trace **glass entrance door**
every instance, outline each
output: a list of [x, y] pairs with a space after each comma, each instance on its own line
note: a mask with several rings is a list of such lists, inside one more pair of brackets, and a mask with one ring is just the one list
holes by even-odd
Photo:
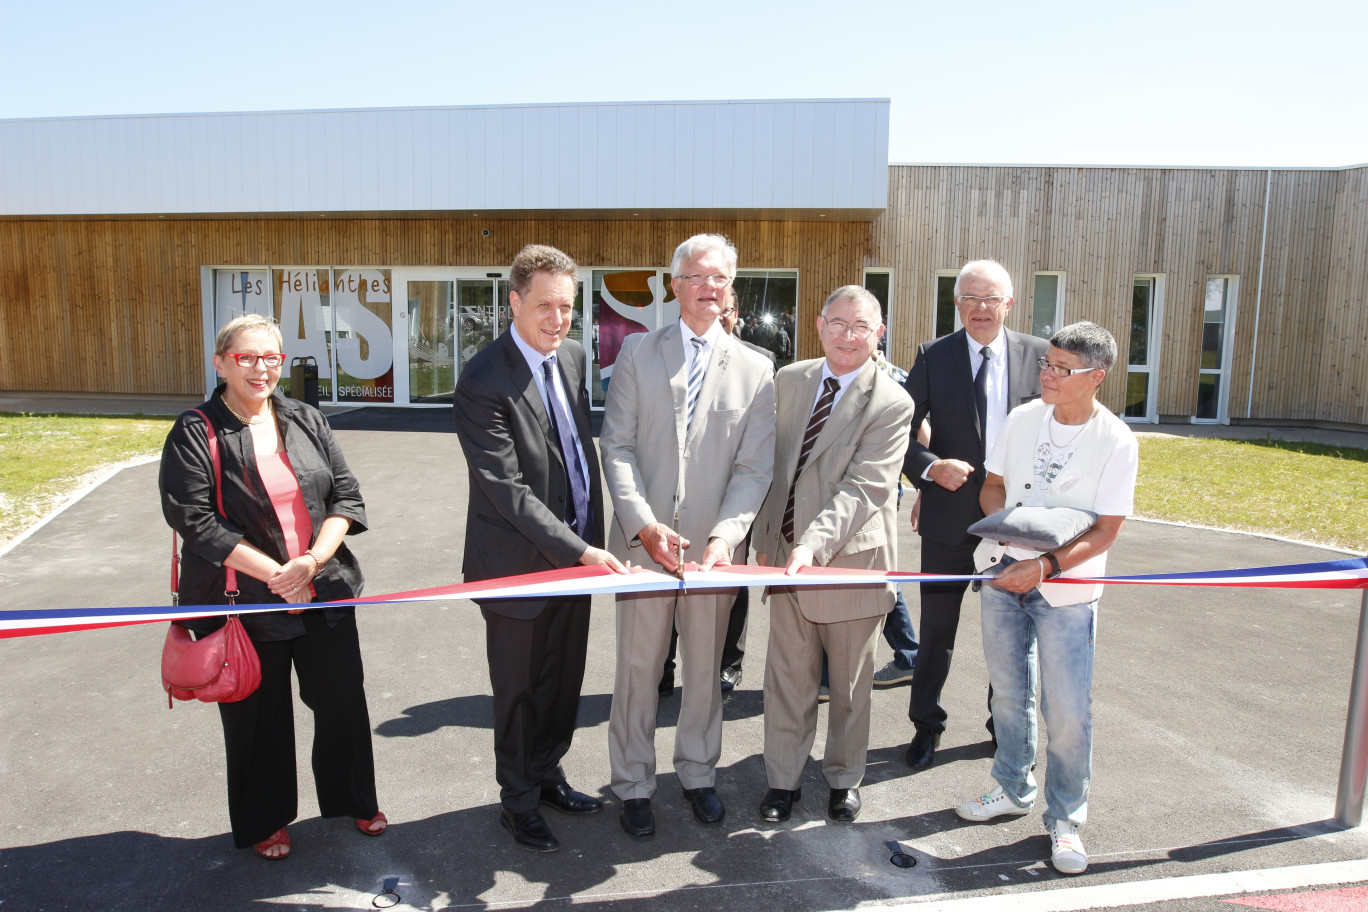
[[454, 389], [456, 340], [454, 333], [454, 282], [448, 280], [420, 281], [406, 282], [406, 313], [408, 332], [408, 399], [410, 403], [449, 403]]
[[401, 292], [396, 297], [396, 324], [407, 326], [407, 361], [406, 392], [401, 401], [419, 405], [451, 404], [456, 380], [464, 365], [481, 349], [498, 337], [508, 320], [508, 280], [494, 274], [468, 278], [462, 269], [405, 269], [395, 283]]

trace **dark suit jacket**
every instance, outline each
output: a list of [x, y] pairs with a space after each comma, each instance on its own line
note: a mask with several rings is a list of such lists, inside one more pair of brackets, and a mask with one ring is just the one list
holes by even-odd
[[[905, 385], [915, 404], [910, 443], [904, 462], [904, 473], [923, 493], [919, 525], [920, 535], [951, 546], [977, 543], [965, 530], [984, 515], [979, 506], [979, 495], [984, 479], [985, 445], [974, 399], [973, 379], [966, 330], [961, 330], [920, 346]], [[1049, 346], [1046, 340], [1005, 330], [1008, 353], [1008, 411], [1041, 395], [1037, 360], [1046, 354]], [[954, 493], [921, 477], [935, 460], [952, 457], [974, 465], [976, 472]], [[921, 445], [915, 436], [924, 419], [930, 419], [931, 438], [929, 447]]]
[[[570, 493], [565, 468], [546, 409], [527, 362], [512, 337], [512, 328], [477, 353], [461, 371], [454, 394], [455, 425], [468, 465], [470, 484], [463, 571], [467, 582], [576, 565], [586, 543], [563, 522]], [[582, 345], [567, 338], [556, 353], [562, 380], [587, 463], [592, 509], [588, 544], [603, 547], [603, 504], [599, 462], [589, 422], [589, 400], [584, 383], [586, 358]], [[546, 604], [546, 598], [481, 600], [482, 609], [519, 620], [536, 617]]]
[[744, 345], [762, 355], [768, 359], [772, 367], [776, 365], [777, 361], [774, 352], [752, 343], [742, 338], [738, 335], [733, 334], [734, 338], [738, 339]]

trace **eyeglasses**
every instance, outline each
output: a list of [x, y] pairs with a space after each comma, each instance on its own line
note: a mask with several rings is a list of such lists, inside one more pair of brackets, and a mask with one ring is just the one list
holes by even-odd
[[735, 315], [737, 313], [736, 308], [729, 308], [722, 311], [719, 316], [722, 317], [727, 317]]
[[823, 322], [839, 336], [849, 333], [855, 340], [864, 340], [877, 328], [863, 322], [851, 324], [839, 319], [828, 319], [823, 317]]
[[277, 368], [283, 365], [284, 357], [283, 353], [268, 353], [260, 354], [247, 352], [249, 353], [224, 353], [229, 357], [233, 358], [240, 367], [251, 369], [256, 367], [259, 359], [265, 368], [270, 369]]
[[1065, 378], [1076, 374], [1089, 372], [1095, 370], [1099, 370], [1102, 368], [1088, 367], [1073, 369], [1053, 364], [1045, 357], [1038, 358], [1038, 366], [1041, 371], [1049, 371], [1055, 376], [1061, 378]]
[[984, 304], [991, 308], [996, 308], [1000, 306], [1009, 299], [1004, 296], [994, 296], [982, 297], [971, 295], [959, 295], [955, 300], [972, 308], [980, 304]]
[[717, 287], [725, 287], [733, 281], [732, 277], [720, 274], [705, 275], [699, 274], [680, 275], [678, 278], [687, 282], [690, 286], [698, 287], [705, 284]]

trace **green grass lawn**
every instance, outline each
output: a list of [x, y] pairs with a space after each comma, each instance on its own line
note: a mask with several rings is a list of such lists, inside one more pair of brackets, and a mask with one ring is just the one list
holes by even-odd
[[0, 413], [0, 545], [11, 539], [33, 524], [96, 472], [132, 458], [159, 453], [174, 417], [123, 417], [21, 414]]
[[[1249, 441], [1143, 435], [1136, 497], [1136, 516], [1272, 534], [1364, 552], [1368, 550], [1368, 450], [1262, 440]], [[0, 414], [0, 544], [17, 536], [96, 472], [135, 457], [159, 453], [172, 417], [126, 417]]]
[[1136, 516], [1261, 532], [1363, 552], [1368, 551], [1368, 450], [1297, 442], [1142, 436], [1136, 498]]

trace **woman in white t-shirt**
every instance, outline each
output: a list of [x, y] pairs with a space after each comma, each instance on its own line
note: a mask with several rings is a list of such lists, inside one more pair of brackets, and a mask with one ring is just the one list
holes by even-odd
[[1079, 874], [1087, 868], [1087, 857], [1077, 831], [1085, 823], [1091, 772], [1091, 692], [1097, 605], [1103, 586], [1045, 582], [1053, 577], [1096, 578], [1105, 573], [1106, 554], [1132, 509], [1139, 447], [1129, 427], [1096, 400], [1096, 392], [1116, 360], [1116, 342], [1106, 330], [1085, 321], [1058, 330], [1040, 364], [1042, 398], [1013, 410], [985, 463], [987, 477], [979, 500], [986, 515], [1011, 506], [1054, 506], [1083, 508], [1099, 515], [1092, 528], [1070, 544], [1045, 553], [1008, 545], [1000, 561], [1000, 573], [981, 589], [982, 633], [992, 691], [992, 712], [998, 745], [992, 772], [997, 784], [991, 791], [956, 808], [958, 816], [971, 822], [1029, 813], [1038, 791], [1033, 771], [1037, 748], [1035, 688], [1039, 681], [1048, 736], [1044, 823], [1051, 838], [1051, 863], [1062, 873]]

